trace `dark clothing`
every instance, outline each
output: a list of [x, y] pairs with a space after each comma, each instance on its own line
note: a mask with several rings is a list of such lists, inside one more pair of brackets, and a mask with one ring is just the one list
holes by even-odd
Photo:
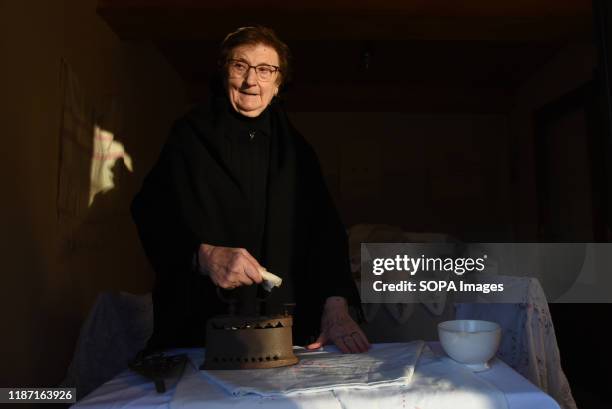
[[267, 109], [259, 116], [255, 118], [245, 117], [234, 111], [232, 107], [228, 105], [227, 122], [225, 160], [242, 191], [251, 210], [251, 221], [255, 241], [252, 255], [259, 260], [261, 254], [266, 214], [267, 194], [267, 176], [269, 165], [270, 136], [271, 132], [270, 123], [270, 115]]
[[[294, 343], [301, 344], [318, 335], [323, 304], [326, 298], [336, 295], [345, 297], [352, 306], [359, 308], [359, 296], [350, 273], [346, 233], [327, 190], [313, 149], [291, 125], [281, 107], [275, 102], [267, 108], [265, 115], [269, 116], [269, 136], [261, 128], [262, 145], [255, 158], [244, 158], [248, 151], [243, 145], [237, 145], [235, 138], [243, 135], [233, 130], [237, 123], [228, 114], [228, 98], [219, 98], [208, 108], [200, 107], [175, 123], [158, 161], [145, 180], [142, 188], [132, 203], [132, 212], [145, 251], [157, 275], [153, 292], [154, 310], [154, 332], [149, 342], [150, 348], [204, 345], [206, 320], [214, 315], [227, 313], [227, 306], [218, 298], [215, 287], [210, 278], [194, 271], [192, 264], [193, 255], [202, 243], [227, 247], [243, 247], [256, 257], [262, 266], [283, 278], [283, 285], [268, 296], [268, 313], [280, 312], [283, 303], [295, 302], [294, 319]], [[267, 161], [267, 172], [260, 170], [261, 160]], [[236, 289], [254, 292], [255, 285]], [[254, 166], [259, 167], [255, 173], [248, 173]], [[263, 228], [259, 228], [257, 220], [262, 220]], [[260, 184], [262, 171], [266, 180]], [[257, 218], [262, 213], [266, 216], [262, 219]]]

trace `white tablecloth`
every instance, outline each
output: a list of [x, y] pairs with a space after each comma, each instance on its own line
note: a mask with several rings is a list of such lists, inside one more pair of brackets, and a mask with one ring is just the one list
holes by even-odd
[[[129, 408], [149, 409], [156, 408], [169, 408], [174, 409], [204, 407], [210, 409], [252, 407], [273, 407], [281, 409], [310, 408], [339, 408], [414, 407], [415, 401], [420, 409], [449, 408], [500, 408], [499, 404], [510, 409], [560, 409], [555, 401], [496, 357], [492, 362], [490, 370], [473, 375], [462, 366], [446, 358], [438, 343], [430, 343], [430, 358], [435, 354], [444, 356], [442, 359], [424, 359], [418, 363], [410, 387], [388, 387], [377, 390], [355, 391], [350, 390], [321, 392], [287, 398], [264, 398], [253, 395], [233, 397], [217, 386], [208, 382], [190, 364], [178, 385], [169, 385], [165, 394], [158, 394], [155, 390], [153, 383], [127, 370], [102, 386], [73, 406], [76, 409]], [[197, 365], [202, 356], [202, 350], [175, 350], [176, 353], [187, 352]], [[440, 385], [445, 385], [444, 393], [440, 393]]]

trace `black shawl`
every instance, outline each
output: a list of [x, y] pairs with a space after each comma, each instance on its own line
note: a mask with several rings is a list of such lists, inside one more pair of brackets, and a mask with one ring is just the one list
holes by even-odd
[[[244, 195], [222, 158], [225, 140], [227, 98], [218, 98], [208, 107], [200, 106], [175, 123], [157, 162], [145, 179], [141, 190], [134, 199], [131, 210], [144, 249], [156, 273], [153, 295], [154, 309], [154, 332], [149, 342], [149, 348], [200, 346], [204, 345], [206, 320], [214, 315], [227, 313], [227, 305], [220, 301], [210, 278], [195, 271], [193, 265], [194, 255], [201, 243], [228, 247], [257, 248], [248, 219], [250, 213]], [[302, 345], [318, 335], [323, 304], [328, 296], [343, 296], [360, 312], [360, 300], [350, 272], [346, 233], [325, 185], [315, 151], [292, 126], [279, 103], [269, 105], [271, 126], [270, 155], [265, 231], [261, 253], [258, 259], [261, 265], [284, 279], [283, 285], [270, 295], [270, 304], [277, 307], [283, 303], [295, 302], [294, 319], [294, 342]]]

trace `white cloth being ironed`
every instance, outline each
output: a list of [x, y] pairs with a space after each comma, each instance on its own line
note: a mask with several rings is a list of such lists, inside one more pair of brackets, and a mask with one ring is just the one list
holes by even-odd
[[223, 388], [231, 395], [240, 396], [251, 394], [262, 396], [272, 396], [301, 394], [350, 388], [371, 389], [382, 386], [405, 385], [410, 383], [414, 370], [425, 344], [423, 340], [407, 343], [392, 343], [375, 345], [367, 354], [345, 354], [328, 350], [309, 351], [304, 349], [298, 349], [294, 351], [300, 360], [298, 364], [281, 368], [236, 370], [205, 370], [200, 373], [208, 379]]
[[[373, 385], [368, 388], [343, 387], [326, 375], [329, 368], [319, 369], [318, 375], [327, 379], [331, 383], [326, 390], [319, 386], [319, 391], [307, 393], [294, 393], [285, 395], [275, 394], [264, 396], [257, 394], [249, 394], [241, 396], [232, 396], [228, 391], [209, 382], [195, 366], [190, 366], [177, 386], [170, 405], [171, 409], [193, 409], [201, 407], [204, 401], [207, 407], [236, 409], [258, 407], [285, 409], [290, 408], [295, 409], [344, 408], [365, 409], [395, 407], [417, 408], [443, 408], [452, 407], [456, 409], [504, 409], [509, 408], [503, 393], [489, 382], [473, 374], [470, 370], [446, 357], [435, 355], [428, 346], [423, 346], [416, 368], [408, 383], [387, 385]], [[389, 352], [406, 347], [410, 344], [380, 344], [373, 346], [374, 351], [364, 354], [351, 355], [358, 360], [366, 357], [379, 349]], [[263, 371], [276, 372], [277, 370], [258, 370], [259, 374], [251, 379], [251, 383], [267, 379]], [[197, 365], [201, 364], [201, 359], [196, 359], [193, 363]], [[325, 347], [326, 350], [337, 351], [334, 347]], [[236, 373], [245, 371], [232, 371]]]
[[505, 409], [509, 407], [503, 393], [489, 382], [477, 376], [464, 366], [445, 356], [436, 356], [429, 347], [425, 347], [411, 382], [403, 387], [389, 388], [380, 388], [366, 392], [359, 390], [342, 390], [334, 391], [336, 397], [343, 408], [367, 409], [386, 408], [442, 408], [465, 409]]

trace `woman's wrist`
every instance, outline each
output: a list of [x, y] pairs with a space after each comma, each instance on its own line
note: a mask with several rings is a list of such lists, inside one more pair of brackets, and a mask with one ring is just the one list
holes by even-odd
[[199, 273], [207, 274], [209, 269], [210, 262], [213, 252], [216, 247], [208, 244], [202, 243], [199, 248], [197, 256], [197, 265]]

